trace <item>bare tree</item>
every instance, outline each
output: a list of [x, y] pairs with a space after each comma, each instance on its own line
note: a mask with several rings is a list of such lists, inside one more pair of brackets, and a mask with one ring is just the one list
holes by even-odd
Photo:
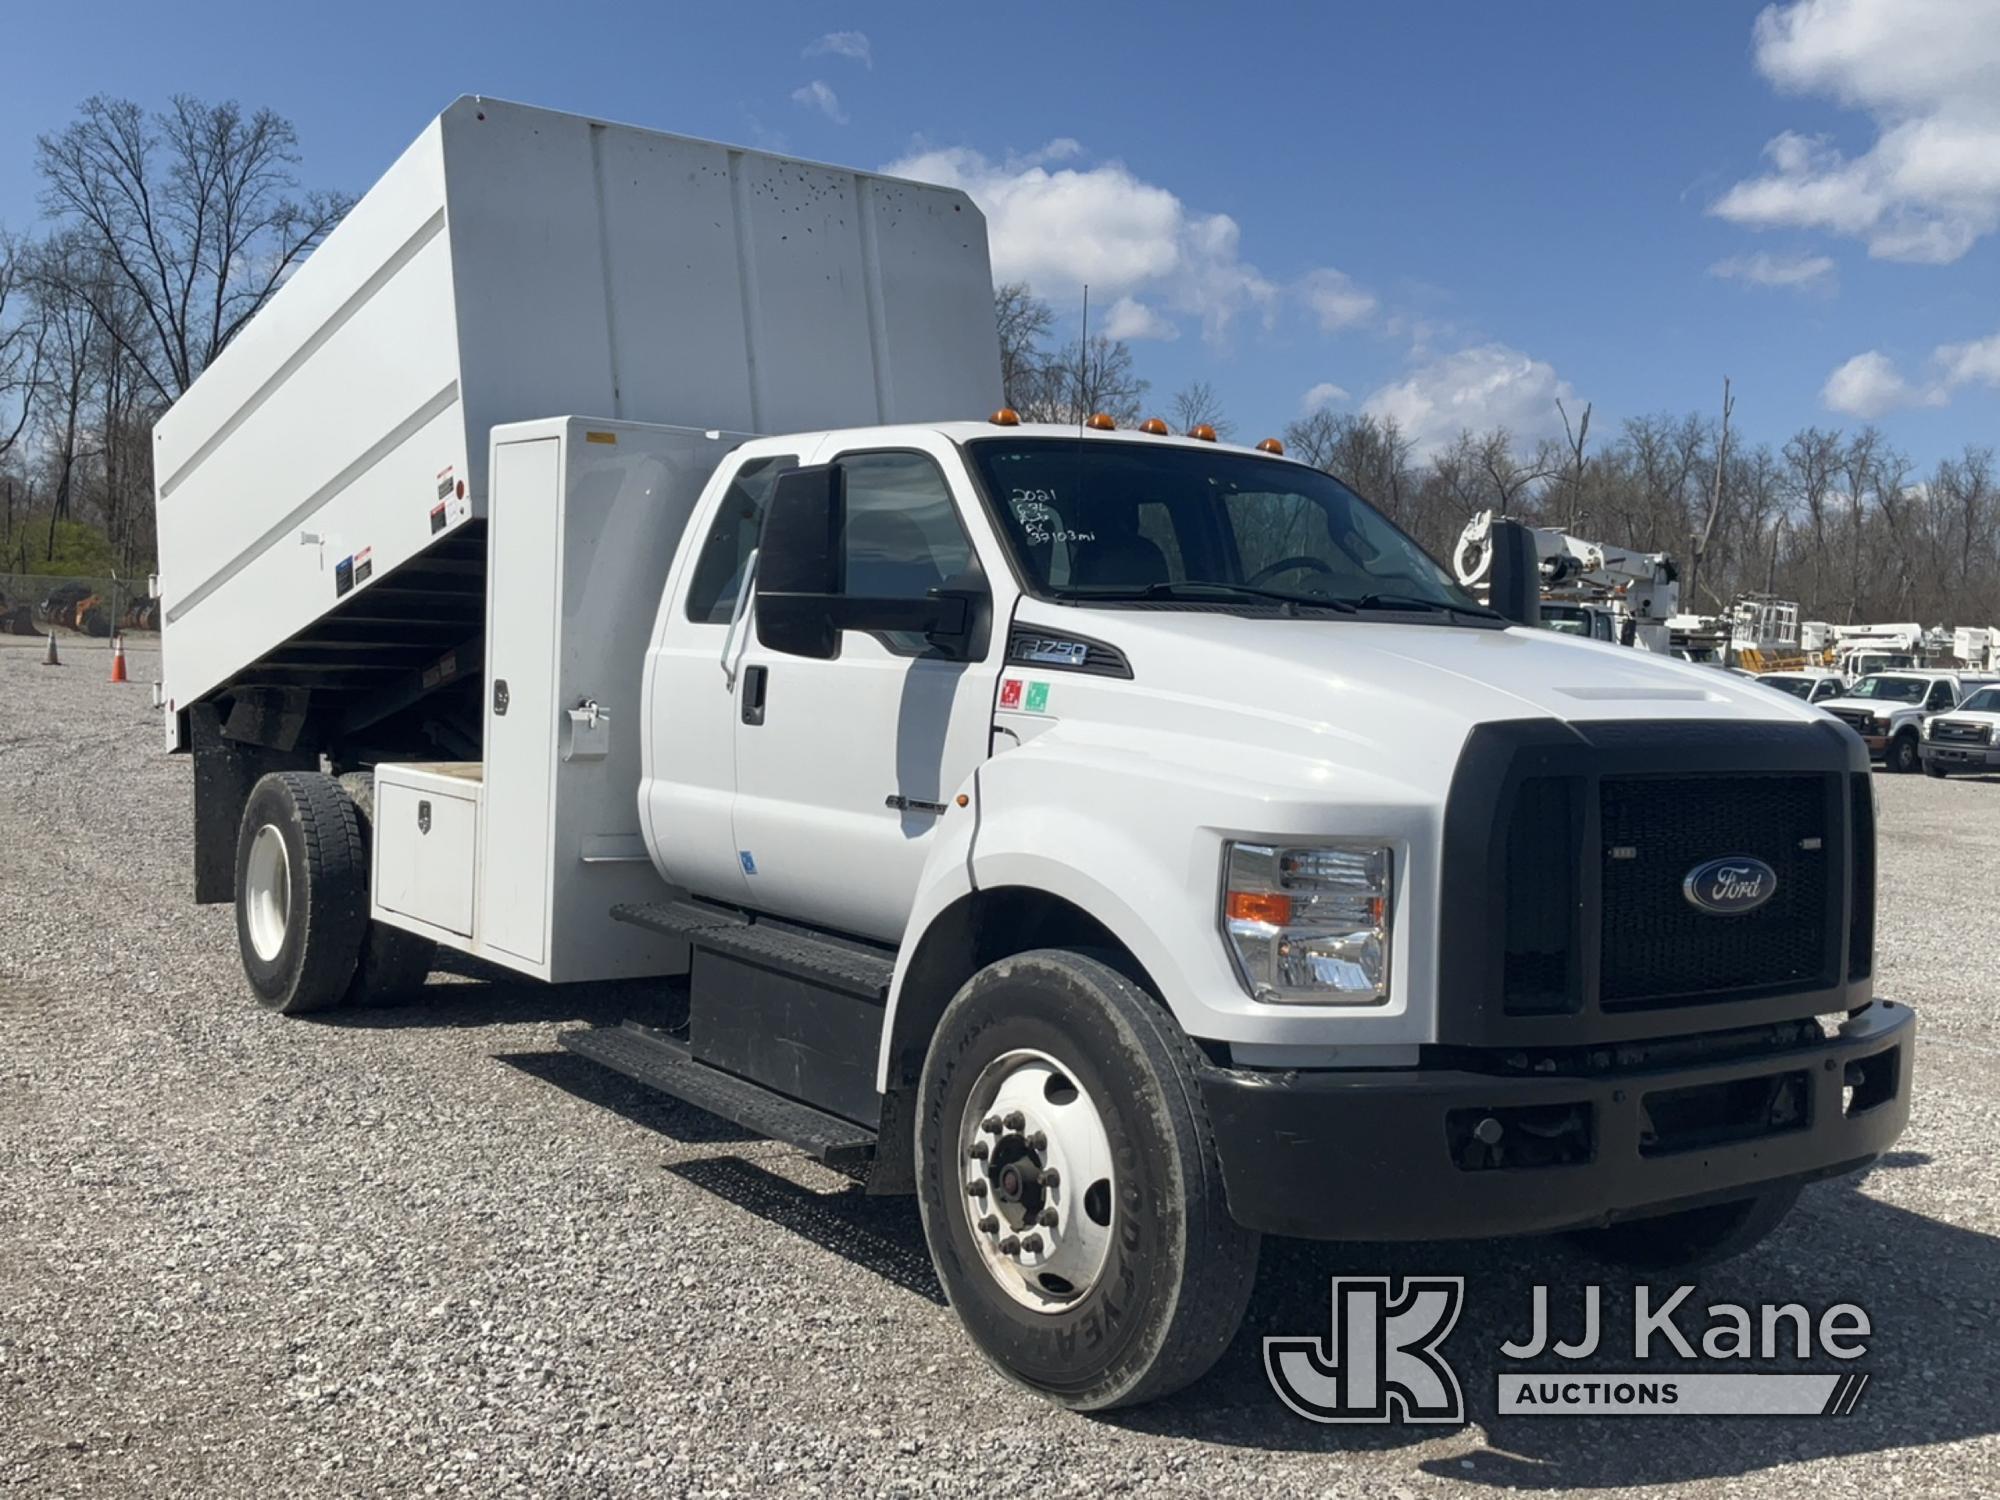
[[34, 303], [29, 284], [29, 254], [26, 247], [13, 238], [0, 233], [0, 461], [7, 457], [25, 430], [42, 377], [46, 329]]
[[1137, 376], [1130, 347], [1124, 342], [1099, 334], [1071, 341], [1060, 354], [1045, 363], [1028, 396], [1018, 408], [1028, 420], [1061, 423], [1080, 423], [1093, 413], [1105, 413], [1124, 426], [1137, 421], [1149, 382]]
[[1690, 553], [1684, 571], [1687, 597], [1693, 598], [1703, 559], [1713, 539], [1722, 511], [1728, 467], [1728, 445], [1733, 407], [1730, 379], [1724, 376], [1720, 425], [1712, 471], [1710, 492], [1702, 523], [1691, 535]]
[[1175, 393], [1169, 403], [1173, 427], [1184, 434], [1199, 425], [1209, 425], [1220, 440], [1228, 441], [1235, 433], [1235, 424], [1223, 414], [1220, 400], [1207, 380], [1196, 380]]
[[1565, 529], [1574, 532], [1583, 525], [1583, 504], [1587, 471], [1586, 450], [1593, 407], [1588, 401], [1582, 409], [1579, 420], [1574, 427], [1562, 400], [1558, 397], [1556, 404], [1564, 426], [1565, 444], [1569, 457], [1564, 484]]
[[[96, 96], [86, 101], [67, 129], [37, 139], [44, 209], [88, 244], [84, 263], [102, 275], [69, 289], [85, 300], [130, 361], [132, 369], [161, 403], [177, 398], [337, 223], [352, 201], [343, 194], [316, 191], [295, 198], [296, 131], [269, 108], [246, 115], [235, 102], [212, 104], [177, 95], [168, 109], [150, 116], [131, 101]], [[107, 303], [115, 292], [129, 295], [142, 316], [128, 327]]]
[[1035, 296], [1026, 282], [1010, 282], [994, 288], [994, 307], [1000, 349], [1003, 404], [1020, 409], [1037, 396], [1037, 384], [1042, 380], [1049, 357], [1042, 346], [1054, 323], [1053, 312], [1047, 302]]

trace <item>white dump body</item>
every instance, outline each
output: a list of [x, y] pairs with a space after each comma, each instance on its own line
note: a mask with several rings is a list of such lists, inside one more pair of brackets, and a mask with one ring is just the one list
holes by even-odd
[[438, 117], [155, 428], [165, 703], [170, 744], [183, 710], [450, 531], [484, 514], [488, 433], [497, 425], [569, 410], [704, 429], [762, 432], [977, 416], [997, 405], [1000, 380], [984, 219], [961, 192], [469, 96]]

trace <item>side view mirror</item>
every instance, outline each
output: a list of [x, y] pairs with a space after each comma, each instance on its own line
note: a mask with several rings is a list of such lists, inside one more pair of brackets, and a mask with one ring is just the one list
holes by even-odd
[[1541, 571], [1538, 546], [1533, 531], [1521, 522], [1496, 518], [1491, 525], [1491, 565], [1488, 580], [1490, 607], [1514, 623], [1532, 627], [1540, 624]]
[[970, 648], [976, 605], [985, 595], [961, 590], [935, 590], [923, 598], [856, 597], [845, 592], [847, 515], [844, 470], [836, 464], [796, 468], [778, 477], [760, 531], [754, 605], [758, 640], [767, 648], [790, 655], [826, 660], [838, 657], [842, 630], [921, 632], [949, 654], [961, 655]]

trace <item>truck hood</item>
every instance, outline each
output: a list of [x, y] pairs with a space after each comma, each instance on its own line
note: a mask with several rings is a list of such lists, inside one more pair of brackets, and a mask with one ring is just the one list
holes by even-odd
[[1861, 711], [1885, 718], [1906, 715], [1922, 716], [1927, 712], [1921, 703], [1902, 703], [1876, 698], [1859, 698], [1842, 696], [1823, 700], [1816, 707], [1830, 711], [1838, 709]]
[[[1524, 628], [1467, 628], [1353, 618], [1259, 618], [1216, 611], [1082, 608], [1025, 599], [1017, 609], [1015, 632], [1060, 640], [1088, 639], [1116, 649], [1131, 667], [1130, 679], [1096, 672], [1039, 668], [1012, 648], [996, 711], [996, 728], [1039, 756], [1112, 754], [1195, 784], [1261, 788], [1260, 796], [1359, 804], [1439, 805], [1452, 781], [1466, 740], [1484, 722], [1557, 719], [1588, 735], [1591, 723], [1685, 721], [1837, 728], [1819, 709], [1719, 669], [1683, 663], [1645, 651]], [[1289, 812], [1251, 820], [1272, 826], [1306, 826]]]
[[1128, 657], [1135, 687], [1167, 695], [1186, 705], [1207, 704], [1254, 714], [1269, 712], [1335, 730], [1364, 727], [1376, 713], [1404, 723], [1410, 716], [1447, 718], [1467, 726], [1500, 718], [1547, 717], [1578, 723], [1611, 719], [1746, 719], [1774, 723], [1814, 723], [1821, 716], [1799, 700], [1714, 668], [1684, 663], [1648, 652], [1526, 628], [1476, 629], [1338, 618], [1332, 620], [1250, 618], [1221, 612], [1077, 609], [1024, 601], [1017, 621], [1055, 637], [1078, 632], [1114, 645]]

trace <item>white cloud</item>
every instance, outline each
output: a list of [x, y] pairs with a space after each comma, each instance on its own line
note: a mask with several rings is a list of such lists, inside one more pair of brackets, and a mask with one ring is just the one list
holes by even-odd
[[841, 106], [837, 95], [830, 85], [821, 80], [815, 80], [793, 91], [791, 98], [797, 104], [803, 107], [816, 110], [836, 124], [846, 124], [848, 118]]
[[1366, 320], [1377, 308], [1377, 298], [1354, 283], [1351, 277], [1331, 267], [1322, 267], [1309, 272], [1300, 282], [1300, 293], [1317, 318], [1323, 332], [1333, 333]]
[[1468, 348], [1421, 365], [1402, 379], [1371, 392], [1362, 405], [1364, 415], [1395, 419], [1420, 455], [1429, 455], [1467, 429], [1478, 432], [1504, 426], [1518, 439], [1530, 442], [1561, 430], [1555, 401], [1571, 397], [1571, 389], [1550, 364], [1504, 345], [1489, 344]]
[[1131, 296], [1122, 296], [1114, 302], [1099, 331], [1112, 339], [1133, 341], [1149, 339], [1158, 340], [1171, 340], [1180, 336], [1178, 327], [1149, 305]]
[[1918, 403], [1922, 398], [1902, 375], [1891, 358], [1878, 350], [1870, 350], [1849, 359], [1832, 372], [1822, 390], [1822, 400], [1831, 410], [1871, 420], [1892, 410]]
[[1196, 213], [1169, 189], [1144, 180], [1115, 160], [1089, 166], [1069, 165], [1084, 154], [1076, 140], [1058, 137], [1034, 152], [994, 159], [967, 147], [921, 149], [884, 167], [884, 172], [960, 188], [985, 212], [996, 280], [1029, 282], [1039, 295], [1073, 306], [1087, 283], [1095, 299], [1147, 299], [1145, 306], [1161, 324], [1176, 315], [1198, 319], [1205, 337], [1218, 341], [1246, 314], [1270, 324], [1280, 291], [1241, 255], [1239, 225], [1229, 215]]
[[1940, 264], [1959, 259], [1978, 239], [2000, 228], [2000, 0], [1796, 0], [1762, 10], [1753, 29], [1757, 68], [1782, 91], [1827, 96], [1872, 115], [1877, 135], [1866, 151], [1850, 156], [1821, 137], [1786, 131], [1765, 145], [1769, 171], [1733, 185], [1709, 211], [1745, 226], [1819, 229], [1861, 240], [1877, 258]]
[[1934, 347], [1928, 361], [1928, 376], [1922, 383], [1906, 379], [1891, 357], [1876, 349], [1854, 356], [1833, 371], [1822, 389], [1822, 399], [1830, 409], [1869, 420], [1894, 410], [1918, 406], [1945, 407], [1960, 388], [1974, 383], [2000, 389], [2000, 331], [1986, 338]]
[[1302, 414], [1309, 416], [1328, 407], [1344, 403], [1350, 399], [1349, 391], [1331, 382], [1320, 382], [1308, 389], [1301, 398], [1300, 407]]
[[1734, 256], [1716, 262], [1709, 267], [1709, 274], [1718, 278], [1738, 280], [1761, 286], [1803, 289], [1831, 289], [1835, 275], [1835, 262], [1826, 255], [1775, 255], [1762, 251], [1751, 254]]
[[872, 49], [868, 36], [861, 31], [846, 30], [826, 33], [807, 46], [802, 55], [806, 57], [829, 55], [856, 60], [872, 70]]

